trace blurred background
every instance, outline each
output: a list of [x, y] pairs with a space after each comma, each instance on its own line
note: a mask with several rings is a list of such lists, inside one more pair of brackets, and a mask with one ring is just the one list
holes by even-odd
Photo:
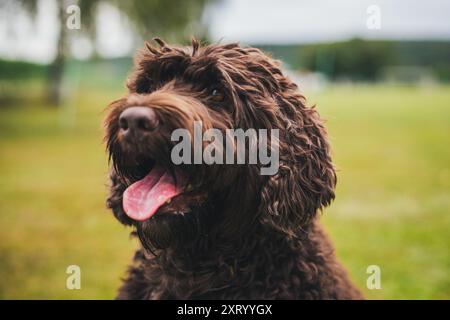
[[[159, 35], [169, 42], [187, 43], [193, 35], [205, 42], [224, 42], [239, 41], [243, 44], [259, 47], [282, 61], [286, 71], [327, 121], [338, 172], [337, 199], [324, 213], [322, 219], [335, 243], [336, 252], [368, 299], [450, 299], [450, 2], [443, 0], [343, 0], [339, 1], [249, 0], [142, 0], [136, 1], [100, 0], [0, 0], [0, 299], [66, 299], [113, 298], [137, 244], [105, 208], [108, 163], [102, 139], [102, 121], [105, 105], [125, 93], [125, 79], [132, 66], [132, 55], [145, 41]], [[70, 264], [81, 267], [81, 290], [66, 289], [66, 269]], [[372, 264], [381, 268], [381, 289], [368, 289], [366, 270]]]

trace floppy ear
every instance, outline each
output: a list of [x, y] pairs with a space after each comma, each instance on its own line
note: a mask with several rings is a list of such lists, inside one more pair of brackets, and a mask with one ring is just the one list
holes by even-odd
[[284, 93], [277, 96], [279, 108], [278, 119], [281, 123], [279, 147], [280, 165], [278, 172], [274, 175], [266, 178], [261, 191], [260, 215], [262, 223], [293, 237], [315, 217], [317, 211], [331, 202], [335, 198], [334, 189], [336, 182], [336, 177], [330, 154], [330, 149], [325, 128], [317, 112], [314, 107], [310, 108], [306, 107], [304, 97], [298, 93], [295, 86], [290, 85]]

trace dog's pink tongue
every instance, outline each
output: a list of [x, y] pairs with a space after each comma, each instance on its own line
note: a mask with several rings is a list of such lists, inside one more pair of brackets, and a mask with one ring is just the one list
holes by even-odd
[[146, 177], [130, 185], [125, 191], [123, 195], [123, 207], [126, 213], [131, 219], [141, 221], [148, 219], [155, 214], [159, 207], [163, 205], [168, 200], [181, 193], [181, 191], [175, 184], [173, 177], [161, 167], [154, 167]]

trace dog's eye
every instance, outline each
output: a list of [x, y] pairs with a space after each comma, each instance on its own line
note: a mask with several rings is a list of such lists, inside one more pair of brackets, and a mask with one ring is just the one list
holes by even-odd
[[211, 92], [210, 96], [212, 100], [216, 102], [220, 102], [224, 100], [224, 94], [220, 89], [214, 88], [216, 89], [211, 90]]

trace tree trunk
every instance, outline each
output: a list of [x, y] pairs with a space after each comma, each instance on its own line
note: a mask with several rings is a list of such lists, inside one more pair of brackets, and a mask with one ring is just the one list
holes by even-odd
[[67, 31], [65, 21], [65, 12], [64, 1], [56, 1], [58, 8], [58, 15], [60, 24], [60, 28], [58, 36], [57, 45], [57, 51], [56, 56], [54, 60], [49, 67], [47, 83], [48, 88], [47, 91], [48, 102], [54, 106], [60, 106], [62, 99], [62, 83], [64, 72], [65, 62], [67, 50]]

